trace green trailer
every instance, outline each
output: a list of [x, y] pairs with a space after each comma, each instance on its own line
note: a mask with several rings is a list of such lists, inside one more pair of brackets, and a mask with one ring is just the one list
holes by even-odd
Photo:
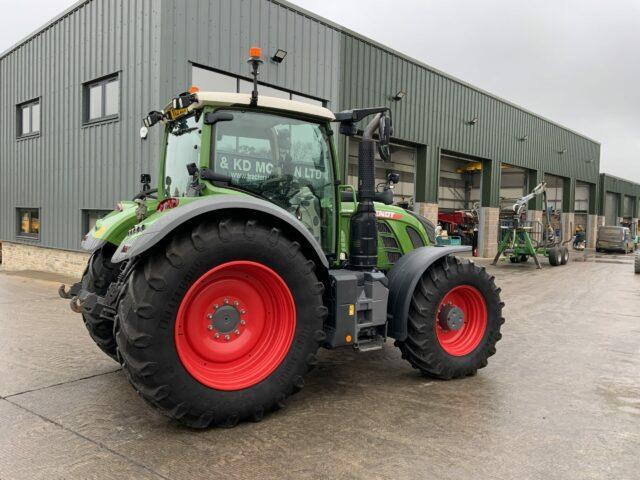
[[[501, 257], [507, 259], [512, 263], [525, 263], [532, 257], [538, 269], [542, 269], [539, 256], [547, 257], [551, 266], [565, 265], [569, 259], [569, 250], [567, 246], [571, 239], [563, 241], [562, 235], [557, 235], [551, 224], [551, 218], [547, 202], [546, 189], [546, 183], [542, 182], [534, 188], [532, 192], [516, 201], [513, 207], [514, 215], [513, 219], [506, 225], [501, 226], [502, 234], [498, 247], [498, 251], [492, 263], [495, 266]], [[524, 220], [527, 203], [538, 195], [542, 195], [544, 208], [543, 218], [541, 222], [528, 222]]]

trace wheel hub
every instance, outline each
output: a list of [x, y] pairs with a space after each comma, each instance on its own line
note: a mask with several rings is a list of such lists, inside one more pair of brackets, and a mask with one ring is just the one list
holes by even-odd
[[442, 329], [446, 330], [457, 331], [463, 327], [464, 323], [464, 312], [458, 307], [454, 305], [448, 304], [443, 306], [438, 316], [439, 323]]
[[235, 306], [229, 305], [224, 305], [216, 309], [210, 317], [212, 327], [215, 332], [225, 334], [235, 331], [240, 323], [240, 311]]
[[296, 322], [295, 302], [287, 284], [275, 271], [260, 263], [248, 261], [231, 261], [216, 266], [197, 279], [183, 297], [176, 319], [175, 330], [175, 342], [182, 365], [199, 382], [209, 387], [222, 390], [242, 390], [258, 383], [269, 375], [279, 366], [286, 356], [294, 337]]

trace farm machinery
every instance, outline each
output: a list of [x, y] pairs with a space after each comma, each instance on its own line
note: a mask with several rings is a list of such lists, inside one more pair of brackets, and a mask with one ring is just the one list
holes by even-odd
[[[156, 188], [151, 188], [149, 175], [142, 176], [142, 191], [131, 201], [122, 201], [82, 239], [83, 248], [93, 253], [81, 281], [60, 292], [82, 316], [91, 337], [105, 353], [119, 362], [130, 383], [142, 398], [170, 417], [192, 427], [231, 426], [243, 420], [260, 420], [266, 412], [282, 407], [289, 396], [304, 387], [304, 376], [317, 362], [317, 349], [347, 347], [362, 352], [381, 349], [387, 338], [392, 338], [405, 359], [423, 374], [446, 380], [475, 374], [494, 353], [503, 320], [499, 290], [484, 269], [453, 255], [469, 247], [433, 247], [433, 224], [413, 212], [392, 205], [393, 174], [379, 192], [374, 185], [374, 151], [389, 162], [392, 125], [389, 107], [362, 108], [334, 113], [320, 106], [258, 95], [259, 49], [251, 48], [249, 61], [254, 80], [252, 94], [189, 91], [176, 96], [164, 109], [151, 112], [144, 120], [143, 137], [154, 125], [163, 125], [164, 145]], [[341, 184], [335, 144], [335, 123], [343, 135], [360, 137], [357, 187]]]
[[[557, 233], [553, 227], [546, 194], [546, 182], [541, 182], [531, 192], [517, 200], [513, 207], [514, 215], [507, 225], [501, 225], [502, 237], [498, 246], [498, 251], [491, 265], [496, 265], [501, 257], [508, 258], [511, 263], [520, 263], [527, 262], [530, 256], [533, 259], [538, 269], [542, 268], [538, 256], [546, 256], [551, 266], [565, 265], [569, 259], [569, 250], [567, 246], [571, 239], [563, 242], [561, 233]], [[524, 219], [528, 202], [540, 195], [542, 196], [544, 209], [542, 222], [528, 222]]]

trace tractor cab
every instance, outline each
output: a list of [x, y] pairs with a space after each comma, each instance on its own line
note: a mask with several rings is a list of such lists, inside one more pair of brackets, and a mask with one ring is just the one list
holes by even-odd
[[336, 163], [329, 122], [334, 120], [333, 114], [327, 109], [293, 101], [261, 96], [255, 108], [250, 106], [251, 96], [247, 94], [233, 94], [217, 92], [193, 92], [189, 98], [191, 102], [188, 108], [170, 108], [165, 111], [165, 153], [160, 168], [158, 189], [160, 202], [172, 198], [183, 201], [205, 195], [236, 193], [244, 193], [267, 200], [293, 215], [300, 220], [326, 252], [332, 252], [335, 246], [336, 200]]

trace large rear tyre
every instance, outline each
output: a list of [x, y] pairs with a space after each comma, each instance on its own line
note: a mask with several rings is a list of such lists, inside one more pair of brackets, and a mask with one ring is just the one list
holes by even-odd
[[427, 270], [420, 280], [413, 295], [408, 318], [408, 335], [405, 340], [396, 342], [405, 358], [413, 366], [428, 376], [443, 379], [457, 378], [475, 374], [477, 370], [486, 366], [489, 357], [496, 353], [495, 344], [501, 337], [500, 329], [504, 321], [502, 314], [503, 304], [499, 295], [500, 291], [485, 270], [468, 261], [448, 256]]
[[[111, 263], [110, 259], [115, 251], [115, 246], [108, 244], [93, 253], [89, 260], [81, 281], [82, 288], [80, 294], [81, 301], [88, 293], [94, 293], [100, 296], [104, 296], [111, 282], [115, 280], [118, 274], [116, 265]], [[101, 318], [95, 309], [96, 305], [94, 303], [91, 309], [83, 309], [82, 317], [89, 334], [99, 348], [110, 357], [116, 360], [116, 345], [113, 331], [114, 323], [112, 320]]]
[[285, 398], [304, 387], [303, 375], [316, 363], [315, 353], [324, 337], [323, 324], [327, 311], [323, 304], [323, 286], [314, 272], [315, 263], [308, 258], [299, 245], [279, 229], [267, 227], [255, 220], [212, 220], [176, 234], [142, 260], [129, 279], [126, 294], [119, 306], [115, 330], [120, 361], [128, 379], [141, 396], [168, 416], [194, 428], [205, 428], [212, 425], [231, 426], [245, 419], [260, 420], [265, 412], [284, 406]]

